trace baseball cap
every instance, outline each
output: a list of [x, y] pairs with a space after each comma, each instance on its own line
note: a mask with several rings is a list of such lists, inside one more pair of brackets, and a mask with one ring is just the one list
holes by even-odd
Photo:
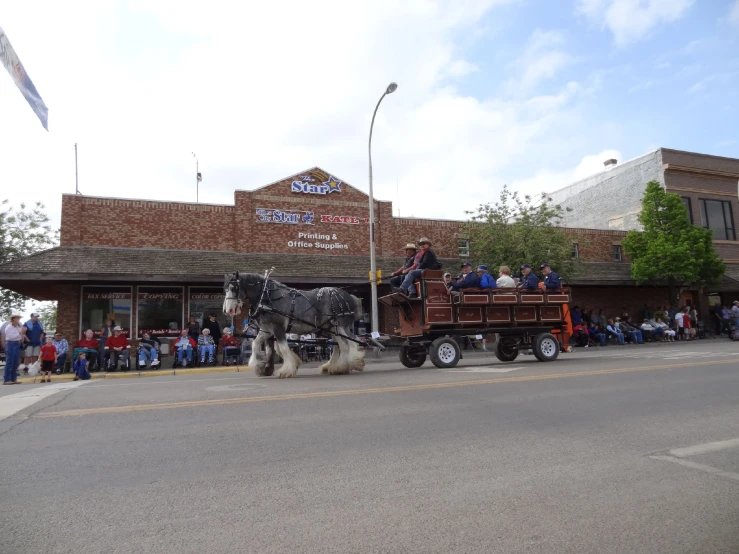
[[462, 269], [463, 268], [466, 267], [472, 267], [472, 266], [469, 262], [465, 262], [461, 264]]
[[35, 312], [33, 312], [32, 314], [31, 312], [31, 317], [40, 317], [40, 314]]
[[540, 269], [542, 269], [550, 267], [549, 264], [545, 263], [543, 263], [542, 265], [541, 263]]
[[530, 270], [531, 266], [528, 264], [523, 264], [521, 267], [521, 269], [524, 269], [529, 268]]
[[479, 265], [478, 267], [477, 265], [477, 270], [487, 271], [488, 270], [487, 266], [483, 265]]

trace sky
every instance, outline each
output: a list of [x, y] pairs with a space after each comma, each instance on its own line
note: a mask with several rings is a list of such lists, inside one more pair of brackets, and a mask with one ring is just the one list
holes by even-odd
[[[75, 192], [74, 142], [79, 146], [79, 189], [85, 195], [195, 202], [195, 152], [203, 178], [198, 199], [204, 203], [233, 204], [233, 189], [254, 189], [317, 165], [361, 190], [368, 191], [367, 138], [373, 109], [389, 82], [398, 82], [398, 90], [383, 100], [374, 127], [373, 158], [375, 197], [394, 202], [395, 215], [458, 219], [484, 202], [494, 201], [504, 183], [524, 193], [550, 192], [603, 169], [604, 159], [628, 160], [661, 146], [739, 158], [739, 106], [739, 0], [331, 0], [260, 2], [165, 0], [105, 0], [7, 2], [0, 13], [0, 23], [49, 109], [49, 132], [45, 131], [6, 72], [0, 67], [0, 196], [16, 203], [42, 200], [58, 225], [62, 194]], [[100, 214], [101, 226], [114, 219], [112, 214]]]

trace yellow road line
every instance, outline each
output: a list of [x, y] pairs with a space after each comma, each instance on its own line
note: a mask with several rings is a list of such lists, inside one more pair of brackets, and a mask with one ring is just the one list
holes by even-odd
[[384, 393], [428, 390], [469, 386], [546, 380], [577, 377], [648, 371], [685, 367], [693, 367], [737, 363], [733, 359], [702, 362], [686, 363], [634, 368], [617, 368], [577, 372], [473, 380], [388, 387], [288, 394], [254, 397], [174, 402], [169, 403], [117, 406], [100, 408], [78, 409], [41, 413], [31, 416], [37, 418], [51, 418], [86, 415], [121, 413], [179, 408], [199, 407], [292, 400]]

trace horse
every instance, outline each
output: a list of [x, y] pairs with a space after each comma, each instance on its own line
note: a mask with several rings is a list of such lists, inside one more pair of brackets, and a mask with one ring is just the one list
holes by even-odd
[[[302, 360], [288, 347], [287, 333], [317, 333], [329, 336], [334, 340], [335, 346], [329, 361], [320, 367], [321, 371], [330, 375], [349, 374], [352, 370], [364, 371], [364, 354], [354, 340], [353, 325], [360, 318], [362, 310], [360, 299], [340, 288], [326, 287], [305, 291], [295, 289], [268, 278], [268, 272], [263, 276], [251, 273], [242, 274], [237, 272], [225, 275], [223, 312], [230, 317], [241, 314], [244, 307], [249, 310], [250, 320], [256, 322], [259, 331], [254, 343], [248, 365], [258, 376], [272, 376], [273, 370], [271, 338], [275, 338], [277, 351], [284, 361], [277, 373], [278, 378], [290, 378], [295, 376]], [[260, 356], [261, 347], [266, 342], [265, 357]]]

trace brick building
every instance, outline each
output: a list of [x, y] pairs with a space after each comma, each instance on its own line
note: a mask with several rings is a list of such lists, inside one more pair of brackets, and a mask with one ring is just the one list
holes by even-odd
[[[112, 315], [132, 338], [146, 329], [165, 335], [177, 335], [190, 313], [200, 317], [213, 310], [222, 321], [223, 275], [236, 270], [261, 273], [274, 265], [273, 278], [300, 289], [331, 285], [345, 287], [364, 300], [365, 311], [369, 312], [369, 228], [367, 195], [318, 167], [257, 189], [234, 191], [234, 205], [215, 205], [63, 195], [60, 246], [0, 266], [0, 285], [40, 300], [58, 300], [58, 328], [71, 338], [87, 328], [100, 328], [105, 317]], [[570, 280], [577, 303], [616, 311], [665, 302], [666, 292], [650, 287], [635, 287], [629, 276], [629, 263], [620, 256], [613, 258], [625, 233], [616, 229], [569, 229], [577, 255], [584, 261], [582, 274]], [[469, 257], [469, 244], [463, 235], [461, 221], [393, 217], [392, 202], [375, 201], [377, 263], [386, 277], [402, 264], [404, 244], [429, 236], [444, 267], [455, 273], [460, 260]], [[383, 330], [392, 329], [395, 314], [382, 311], [379, 315]], [[100, 225], [102, 213], [110, 224]], [[387, 292], [388, 286], [383, 284], [379, 293]]]

